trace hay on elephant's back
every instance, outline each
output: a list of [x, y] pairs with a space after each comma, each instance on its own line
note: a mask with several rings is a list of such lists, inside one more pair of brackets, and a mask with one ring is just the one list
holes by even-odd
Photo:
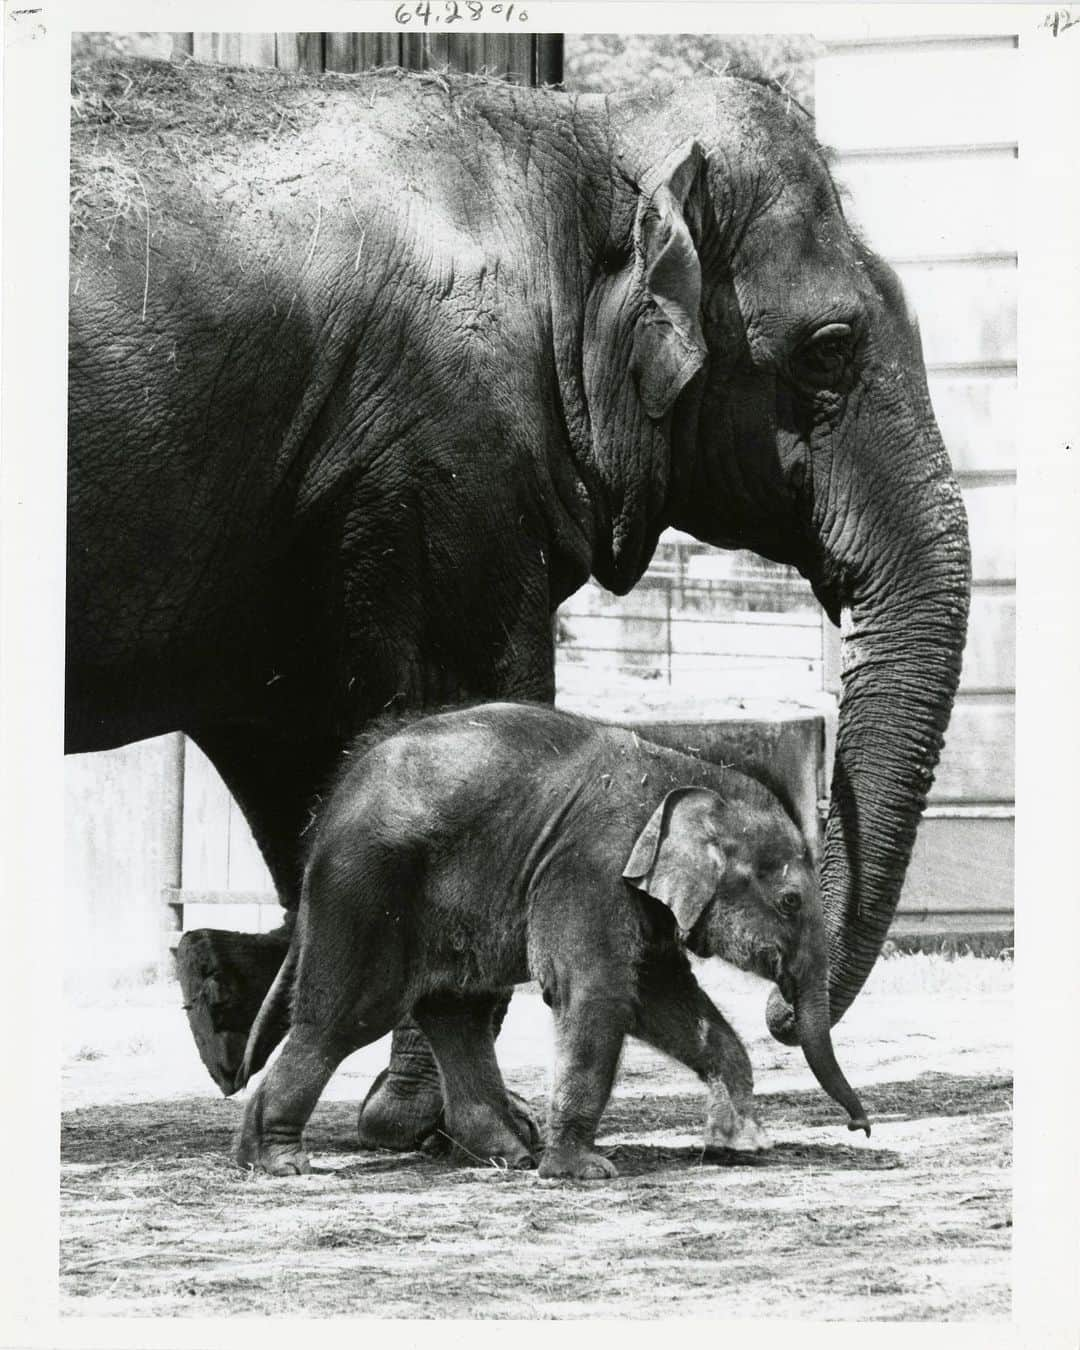
[[[154, 208], [154, 183], [185, 180], [197, 194], [227, 203], [271, 193], [278, 187], [342, 165], [344, 146], [359, 154], [378, 99], [405, 82], [424, 104], [419, 130], [452, 120], [451, 95], [482, 85], [510, 93], [506, 83], [481, 74], [407, 73], [395, 66], [355, 73], [318, 73], [132, 58], [117, 58], [77, 64], [72, 70], [71, 165], [71, 206], [73, 230], [87, 226], [95, 212], [142, 217], [147, 207]], [[392, 120], [395, 111], [381, 108], [380, 120]]]
[[155, 206], [155, 183], [186, 181], [195, 194], [229, 203], [319, 170], [299, 132], [325, 131], [348, 116], [350, 103], [366, 98], [359, 84], [374, 77], [241, 68], [139, 59], [116, 59], [79, 65], [72, 70], [71, 167], [71, 215], [73, 231], [87, 226], [103, 212], [108, 220], [143, 215]]
[[92, 213], [104, 212], [124, 218], [149, 209], [148, 191], [161, 179], [187, 178], [192, 187], [220, 192], [250, 176], [254, 165], [250, 147], [278, 140], [283, 161], [288, 159], [289, 141], [279, 135], [285, 126], [314, 123], [323, 106], [329, 81], [292, 77], [277, 71], [227, 68], [142, 60], [114, 60], [89, 63], [72, 69], [71, 209], [73, 230], [86, 226]]

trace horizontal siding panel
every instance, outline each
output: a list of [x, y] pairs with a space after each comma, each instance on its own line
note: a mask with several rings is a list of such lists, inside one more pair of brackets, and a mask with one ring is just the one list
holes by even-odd
[[876, 251], [889, 258], [904, 258], [1015, 252], [1018, 238], [1017, 214], [1018, 160], [1010, 154], [987, 152], [981, 155], [912, 156], [839, 161], [834, 175], [846, 192], [844, 211]]
[[1016, 545], [1015, 534], [1016, 488], [1014, 483], [1004, 482], [964, 489], [963, 495], [968, 517], [972, 556], [972, 572], [975, 581], [1014, 581], [1016, 572]]
[[1013, 591], [976, 594], [972, 597], [968, 636], [961, 679], [961, 691], [977, 690], [1007, 692], [1015, 691], [1016, 644], [1016, 600]]
[[[256, 933], [268, 931], [266, 913], [273, 914], [280, 918], [280, 911], [275, 911], [272, 907], [241, 903], [237, 904], [221, 901], [213, 904], [185, 903], [183, 910], [183, 927], [185, 931], [202, 928], [214, 928], [247, 933]], [[270, 928], [274, 927], [277, 923], [271, 923]]]
[[831, 37], [824, 43], [828, 54], [845, 53], [855, 55], [876, 51], [888, 54], [907, 53], [918, 55], [935, 48], [965, 51], [991, 48], [1004, 51], [1015, 49], [1018, 37], [1014, 34], [920, 34], [898, 33], [889, 36], [879, 30], [876, 22], [874, 35], [859, 34]]
[[165, 930], [170, 917], [160, 902], [162, 885], [175, 880], [179, 796], [178, 747], [175, 735], [137, 742], [108, 752], [66, 756], [64, 764], [64, 818], [62, 823], [65, 877], [63, 958], [71, 969], [125, 967], [160, 960], [166, 949]]
[[946, 736], [946, 742], [931, 794], [931, 801], [1010, 802], [1014, 799], [1015, 765], [1015, 707], [1011, 697], [967, 699], [962, 693], [957, 700]]
[[924, 819], [921, 824], [900, 901], [900, 913], [909, 915], [926, 912], [929, 918], [935, 912], [995, 911], [1011, 913], [1014, 899], [1014, 821], [1007, 819], [975, 819]]
[[617, 615], [590, 617], [564, 616], [561, 627], [560, 642], [564, 650], [585, 653], [595, 650], [616, 649], [634, 653], [657, 654], [667, 651], [667, 625], [664, 619], [641, 618], [626, 620]]
[[182, 881], [185, 889], [201, 891], [273, 891], [273, 884], [244, 817], [213, 765], [193, 741], [187, 739], [185, 749], [184, 815], [182, 855]]
[[654, 570], [628, 596], [617, 596], [594, 584], [587, 584], [562, 604], [558, 613], [566, 618], [587, 617], [626, 620], [666, 620], [669, 613], [690, 622], [724, 622], [760, 625], [818, 627], [820, 611], [807, 584], [801, 581], [796, 585], [764, 576], [756, 579], [713, 581], [700, 579], [697, 575], [683, 583], [677, 576], [667, 577]]
[[711, 623], [673, 617], [671, 624], [671, 649], [676, 654], [708, 654], [821, 659], [821, 628], [800, 625], [764, 624], [743, 625], [736, 622], [721, 622]]
[[1014, 915], [1012, 911], [981, 911], [972, 910], [955, 913], [942, 911], [909, 914], [897, 913], [889, 930], [890, 938], [918, 937], [925, 938], [947, 936], [962, 944], [963, 938], [983, 934], [1011, 934], [1014, 930]]
[[919, 318], [925, 362], [930, 365], [989, 362], [1015, 362], [1017, 351], [1017, 273], [1015, 265], [1006, 261], [990, 261], [977, 263], [901, 264], [896, 267], [909, 302]]
[[192, 906], [196, 905], [217, 907], [228, 906], [271, 906], [280, 910], [276, 893], [273, 889], [253, 891], [236, 890], [224, 891], [207, 891], [184, 888], [167, 887], [162, 890], [162, 898], [165, 903]]
[[663, 618], [627, 618], [617, 615], [582, 617], [563, 614], [561, 641], [566, 648], [585, 650], [616, 647], [629, 651], [652, 653], [700, 654], [739, 657], [765, 657], [783, 659], [821, 658], [820, 626], [753, 623], [747, 625], [728, 621], [710, 622], [673, 616], [670, 626]]
[[1017, 461], [1018, 417], [1018, 391], [1015, 377], [973, 377], [930, 375], [929, 386], [936, 417], [954, 468], [958, 472], [997, 472], [1015, 470]]
[[726, 658], [708, 654], [673, 655], [670, 664], [672, 686], [704, 689], [723, 697], [744, 698], [749, 691], [753, 696], [797, 700], [802, 699], [813, 700], [822, 688], [823, 666], [821, 660], [800, 660], [753, 658]]
[[823, 673], [821, 662], [718, 657], [714, 655], [674, 656], [670, 659], [660, 654], [606, 650], [559, 650], [556, 659], [556, 683], [561, 702], [608, 681], [615, 681], [630, 694], [647, 702], [660, 687], [672, 694], [714, 702], [727, 701], [738, 707], [749, 693], [756, 699], [816, 701], [821, 692]]
[[840, 150], [906, 146], [911, 147], [1015, 142], [1019, 121], [1017, 107], [1017, 61], [1014, 49], [977, 48], [969, 49], [869, 51], [837, 53], [821, 58], [817, 67], [815, 112], [818, 137], [827, 145]]
[[230, 890], [247, 891], [275, 890], [272, 879], [244, 816], [236, 802], [230, 798], [228, 825], [229, 837], [228, 884]]
[[206, 890], [227, 889], [228, 882], [230, 794], [211, 762], [192, 740], [185, 739], [184, 795], [182, 853], [182, 879], [185, 887]]
[[622, 597], [588, 582], [560, 606], [559, 614], [565, 618], [589, 617], [608, 618], [625, 618], [666, 620], [669, 607], [669, 588], [639, 585], [629, 596]]

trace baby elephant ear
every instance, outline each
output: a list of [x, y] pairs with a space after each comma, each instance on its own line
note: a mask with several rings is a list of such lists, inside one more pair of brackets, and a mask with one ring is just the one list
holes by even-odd
[[724, 871], [725, 859], [710, 824], [710, 816], [717, 800], [715, 793], [703, 788], [681, 787], [668, 793], [639, 835], [622, 875], [628, 882], [671, 908], [681, 932], [688, 934], [713, 898]]

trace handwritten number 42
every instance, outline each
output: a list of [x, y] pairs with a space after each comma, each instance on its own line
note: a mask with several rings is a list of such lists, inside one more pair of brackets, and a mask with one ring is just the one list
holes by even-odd
[[508, 24], [516, 14], [517, 22], [525, 22], [528, 18], [527, 12], [513, 4], [494, 3], [489, 5], [482, 0], [445, 0], [440, 9], [438, 3], [433, 7], [429, 0], [416, 4], [399, 4], [394, 13], [395, 22], [401, 26], [407, 25], [415, 19], [424, 27], [439, 23], [449, 26], [467, 19], [473, 22], [480, 20], [486, 13], [494, 17], [502, 16]]

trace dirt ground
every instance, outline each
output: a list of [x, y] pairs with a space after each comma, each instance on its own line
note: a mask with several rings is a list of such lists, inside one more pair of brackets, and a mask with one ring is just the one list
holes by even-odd
[[[764, 1027], [765, 985], [711, 962], [698, 973], [748, 1043], [774, 1151], [753, 1160], [703, 1156], [699, 1143], [705, 1098], [692, 1074], [630, 1042], [599, 1139], [621, 1172], [614, 1181], [572, 1184], [486, 1166], [462, 1168], [424, 1156], [354, 1152], [355, 1105], [385, 1060], [385, 1045], [368, 1047], [343, 1065], [314, 1116], [308, 1136], [316, 1175], [273, 1180], [236, 1169], [228, 1154], [244, 1100], [222, 1100], [199, 1064], [171, 983], [69, 999], [61, 1172], [61, 1312], [97, 1316], [276, 1314], [470, 1318], [737, 1317], [941, 1321], [1008, 1318], [1010, 1304], [1012, 963], [985, 959], [906, 956], [880, 962], [863, 996], [836, 1031], [837, 1056], [874, 1120], [872, 1139], [847, 1133], [842, 1112], [816, 1086], [798, 1052], [773, 1043]], [[507, 1080], [542, 1116], [550, 1055], [550, 1015], [533, 989], [517, 992], [498, 1047]]]

